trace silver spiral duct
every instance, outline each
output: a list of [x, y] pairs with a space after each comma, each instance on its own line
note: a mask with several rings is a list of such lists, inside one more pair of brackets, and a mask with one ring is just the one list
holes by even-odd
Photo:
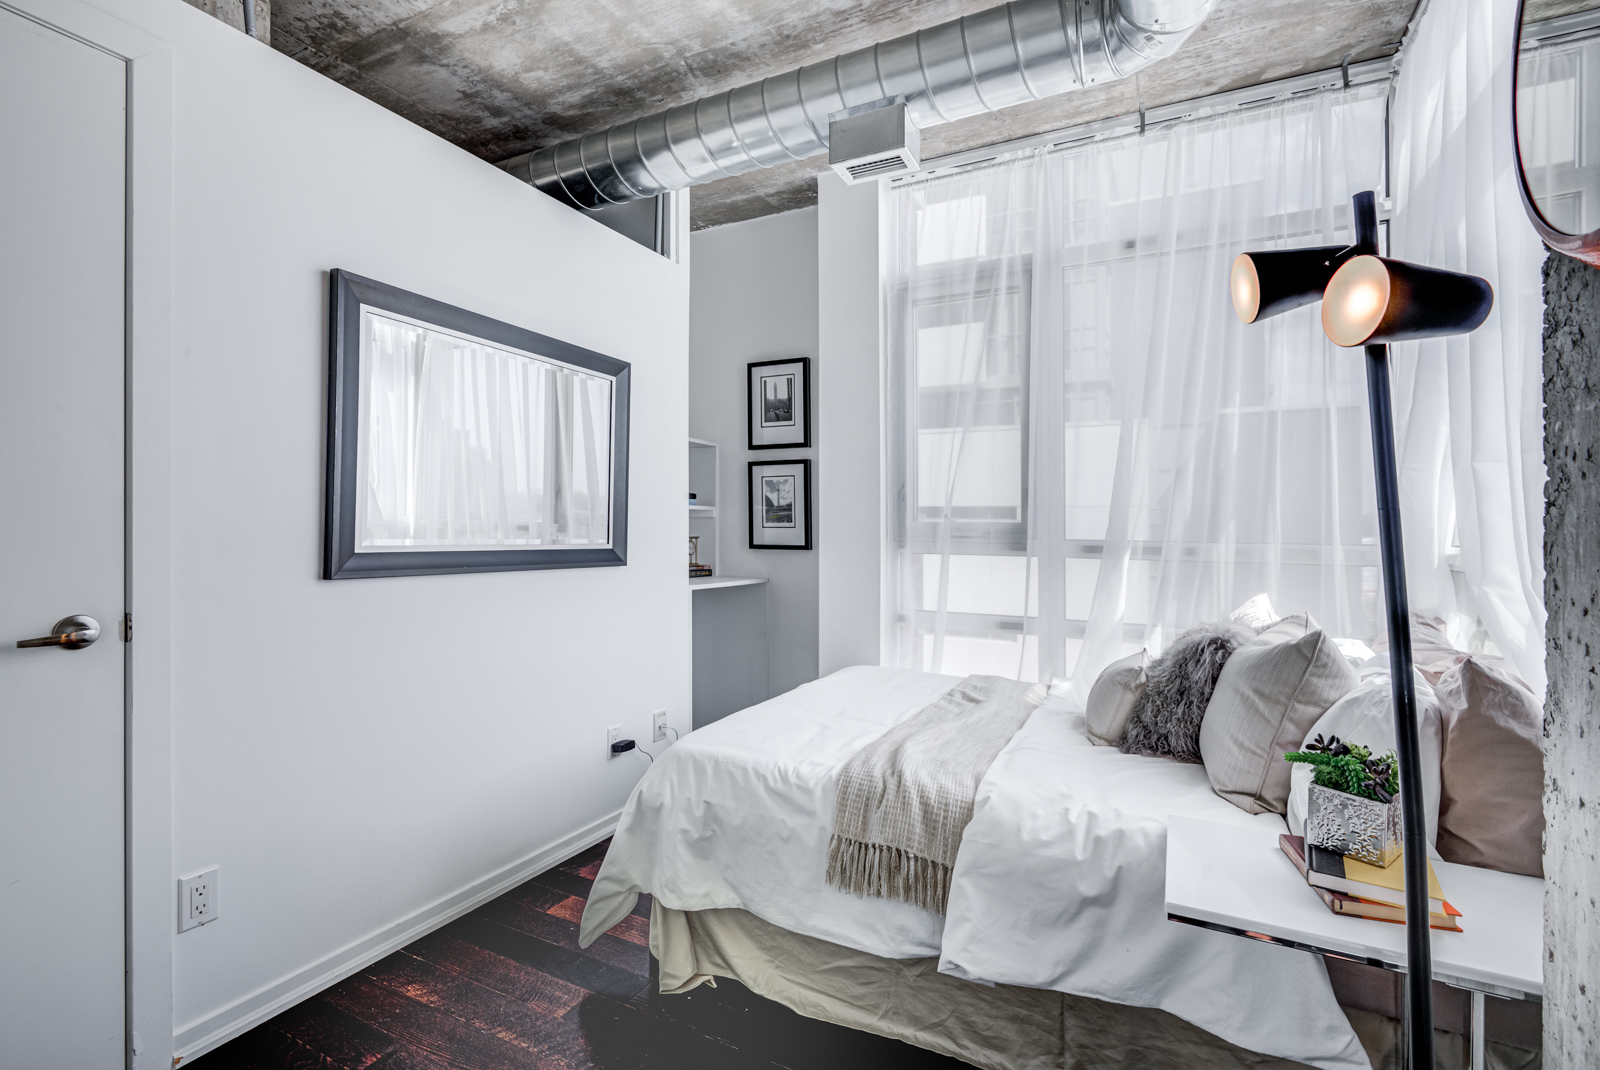
[[913, 124], [922, 128], [1123, 78], [1173, 53], [1206, 17], [1218, 0], [1016, 0], [1007, 4], [689, 103], [631, 122], [503, 161], [498, 166], [573, 206], [590, 209], [636, 200], [809, 156], [827, 149], [830, 116], [845, 109], [889, 98], [904, 97]]

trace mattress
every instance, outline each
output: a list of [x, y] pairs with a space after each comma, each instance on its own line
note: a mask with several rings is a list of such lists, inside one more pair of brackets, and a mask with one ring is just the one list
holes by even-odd
[[835, 793], [842, 765], [867, 743], [937, 699], [960, 679], [912, 671], [858, 667], [843, 670], [696, 730], [660, 755], [630, 796], [586, 907], [579, 940], [585, 945], [627, 915], [643, 890], [679, 911], [741, 908], [781, 927], [888, 959], [938, 956], [943, 920], [910, 905], [858, 898], [826, 885], [825, 875]]
[[1080, 715], [1047, 699], [1001, 753], [985, 775], [955, 866], [946, 919], [901, 903], [855, 897], [827, 886], [824, 877], [836, 785], [842, 765], [865, 744], [926, 706], [956, 682], [954, 677], [875, 667], [852, 667], [699, 729], [664, 753], [632, 792], [586, 908], [579, 938], [585, 945], [629, 913], [640, 892], [651, 892], [663, 907], [688, 912], [738, 908], [785, 930], [886, 959], [937, 959], [941, 974], [980, 983], [1029, 987], [1164, 1010], [1245, 1049], [1336, 1070], [1370, 1066], [1316, 956], [1171, 922], [1164, 914], [1165, 827], [1168, 813], [1284, 828], [1277, 815], [1247, 815], [1211, 792], [1203, 767], [1129, 755], [1088, 743]]

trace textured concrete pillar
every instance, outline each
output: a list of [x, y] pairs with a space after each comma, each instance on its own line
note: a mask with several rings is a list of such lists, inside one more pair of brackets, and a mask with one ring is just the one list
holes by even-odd
[[247, 2], [253, 2], [256, 22], [256, 37], [263, 43], [270, 45], [271, 7], [271, 0], [185, 0], [191, 5], [217, 18], [242, 31], [244, 27], [243, 4]]
[[1548, 691], [1545, 709], [1545, 874], [1544, 1067], [1548, 1070], [1576, 1070], [1600, 1067], [1600, 834], [1600, 654], [1600, 416], [1600, 271], [1567, 257], [1552, 253], [1545, 264], [1544, 381], [1547, 473], [1545, 538]]

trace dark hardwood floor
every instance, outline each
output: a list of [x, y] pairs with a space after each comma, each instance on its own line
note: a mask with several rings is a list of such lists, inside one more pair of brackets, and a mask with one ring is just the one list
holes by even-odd
[[892, 1068], [953, 1070], [966, 1064], [907, 1045], [805, 1018], [728, 980], [675, 997], [656, 993], [648, 947], [649, 899], [644, 897], [631, 915], [585, 951], [577, 947], [578, 920], [609, 840], [537, 877], [197, 1059], [181, 1064], [199, 1070], [631, 1070], [729, 1070], [782, 1067], [798, 1070]]

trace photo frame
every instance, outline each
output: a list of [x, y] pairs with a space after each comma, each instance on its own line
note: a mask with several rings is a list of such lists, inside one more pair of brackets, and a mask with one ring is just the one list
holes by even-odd
[[749, 547], [754, 549], [812, 550], [812, 503], [809, 459], [749, 461], [748, 495]]
[[336, 579], [609, 566], [626, 564], [630, 367], [629, 363], [338, 269], [330, 273], [329, 339], [323, 579]]
[[809, 448], [811, 419], [810, 358], [792, 358], [751, 363], [747, 365], [747, 408], [748, 448], [752, 450]]

